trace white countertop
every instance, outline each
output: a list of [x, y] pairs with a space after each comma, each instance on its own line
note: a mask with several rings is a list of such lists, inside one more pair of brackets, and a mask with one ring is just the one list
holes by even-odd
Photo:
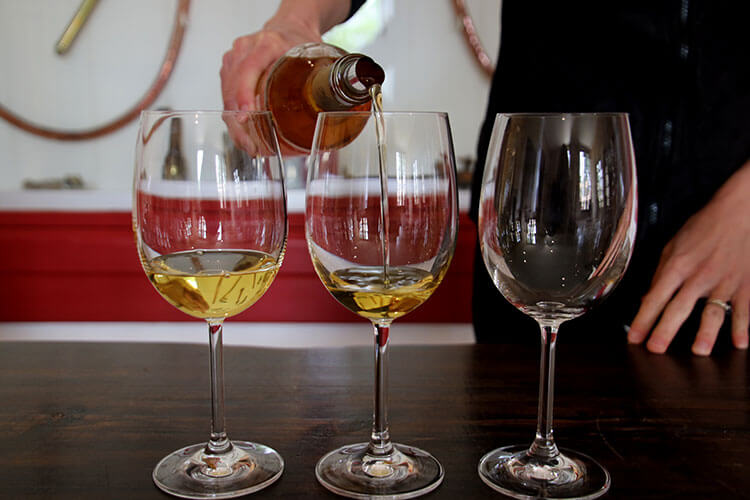
[[[116, 191], [80, 189], [82, 190], [26, 190], [0, 191], [0, 211], [66, 211], [95, 212], [99, 211], [114, 212], [130, 212], [132, 204], [132, 195], [130, 191]], [[305, 192], [301, 189], [294, 189], [287, 192], [288, 209], [289, 213], [303, 213], [305, 205]], [[468, 211], [470, 200], [470, 190], [459, 190], [459, 210]]]
[[[208, 344], [207, 328], [205, 324], [197, 320], [182, 322], [12, 322], [0, 323], [0, 341], [63, 341], [184, 343]], [[231, 345], [280, 348], [305, 348], [324, 347], [369, 346], [373, 344], [373, 328], [367, 321], [352, 323], [283, 323], [233, 322], [229, 319], [224, 326], [224, 345]], [[467, 323], [449, 324], [401, 323], [395, 322], [392, 327], [390, 343], [397, 345], [416, 345], [433, 344], [438, 345], [475, 343], [472, 325]]]

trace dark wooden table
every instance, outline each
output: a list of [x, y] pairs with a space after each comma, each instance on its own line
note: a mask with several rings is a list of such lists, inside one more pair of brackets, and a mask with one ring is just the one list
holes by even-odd
[[[0, 497], [17, 499], [129, 499], [168, 498], [151, 483], [151, 470], [163, 454], [207, 438], [209, 411], [207, 347], [190, 344], [28, 343], [0, 343]], [[747, 352], [728, 350], [706, 359], [683, 355], [653, 356], [639, 347], [567, 346], [561, 338], [558, 355], [555, 425], [558, 444], [588, 453], [605, 465], [613, 475], [609, 498], [748, 498], [750, 487], [750, 399]], [[537, 389], [537, 349], [530, 346], [477, 346], [393, 347], [391, 351], [391, 428], [394, 439], [430, 450], [446, 468], [445, 482], [425, 499], [502, 498], [479, 480], [476, 470], [481, 455], [497, 446], [530, 441], [534, 433]], [[341, 445], [365, 440], [370, 428], [372, 356], [369, 348], [282, 350], [231, 347], [225, 350], [227, 386], [227, 426], [231, 438], [260, 441], [276, 448], [286, 460], [286, 470], [279, 482], [253, 496], [260, 498], [336, 498], [316, 483], [313, 467], [323, 453]]]

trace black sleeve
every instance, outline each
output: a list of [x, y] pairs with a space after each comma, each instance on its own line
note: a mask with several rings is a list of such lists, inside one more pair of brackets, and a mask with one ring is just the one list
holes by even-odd
[[366, 1], [367, 0], [351, 0], [351, 4], [347, 19], [351, 18], [362, 6]]

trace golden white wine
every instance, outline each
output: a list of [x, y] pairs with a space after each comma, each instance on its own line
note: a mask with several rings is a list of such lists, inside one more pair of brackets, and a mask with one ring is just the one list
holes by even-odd
[[413, 310], [426, 301], [437, 287], [442, 279], [442, 274], [437, 277], [421, 269], [410, 267], [388, 267], [388, 281], [386, 286], [382, 267], [361, 267], [338, 270], [331, 273], [321, 272], [321, 266], [316, 266], [325, 286], [342, 305], [359, 315], [371, 320], [396, 319]]
[[144, 268], [148, 277], [157, 290], [168, 302], [189, 315], [206, 319], [216, 319], [229, 317], [242, 312], [258, 300], [270, 286], [279, 268], [278, 260], [263, 252], [251, 251], [221, 250], [198, 250], [164, 255], [144, 263]]

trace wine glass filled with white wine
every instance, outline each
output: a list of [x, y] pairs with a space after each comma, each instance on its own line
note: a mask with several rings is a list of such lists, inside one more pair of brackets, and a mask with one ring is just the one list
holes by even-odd
[[[558, 329], [561, 323], [581, 316], [610, 293], [623, 276], [632, 254], [636, 228], [637, 188], [634, 156], [627, 114], [618, 113], [581, 113], [577, 114], [507, 114], [497, 115], [488, 152], [480, 199], [479, 237], [483, 259], [491, 278], [506, 300], [539, 323], [541, 337], [541, 357], [537, 430], [531, 445], [510, 445], [491, 451], [480, 460], [479, 471], [480, 479], [493, 488], [515, 498], [596, 498], [609, 490], [610, 478], [607, 470], [585, 454], [557, 447], [552, 430], [555, 355]], [[514, 335], [524, 335], [531, 332], [507, 332]], [[504, 323], [499, 317], [498, 328]]]
[[324, 285], [338, 302], [374, 325], [375, 355], [375, 397], [374, 420], [369, 442], [347, 445], [328, 453], [317, 464], [316, 477], [328, 489], [338, 494], [355, 498], [410, 498], [432, 491], [443, 479], [443, 467], [429, 453], [414, 447], [393, 443], [390, 438], [387, 415], [387, 364], [388, 342], [391, 323], [418, 307], [430, 297], [445, 276], [455, 248], [457, 229], [457, 198], [453, 147], [447, 115], [443, 113], [356, 113], [331, 112], [319, 114], [309, 165], [306, 205], [306, 232], [308, 247], [316, 271]]
[[284, 464], [278, 453], [265, 445], [244, 441], [230, 441], [224, 429], [224, 396], [222, 342], [222, 321], [245, 310], [262, 297], [273, 281], [282, 262], [287, 237], [286, 204], [282, 167], [270, 114], [262, 112], [198, 112], [146, 111], [142, 113], [137, 143], [134, 188], [133, 226], [143, 267], [149, 280], [163, 298], [182, 312], [207, 321], [209, 331], [212, 414], [210, 439], [206, 442], [188, 446], [165, 457], [154, 469], [153, 478], [157, 486], [165, 492], [184, 498], [230, 498], [253, 492], [270, 484], [280, 477]]

